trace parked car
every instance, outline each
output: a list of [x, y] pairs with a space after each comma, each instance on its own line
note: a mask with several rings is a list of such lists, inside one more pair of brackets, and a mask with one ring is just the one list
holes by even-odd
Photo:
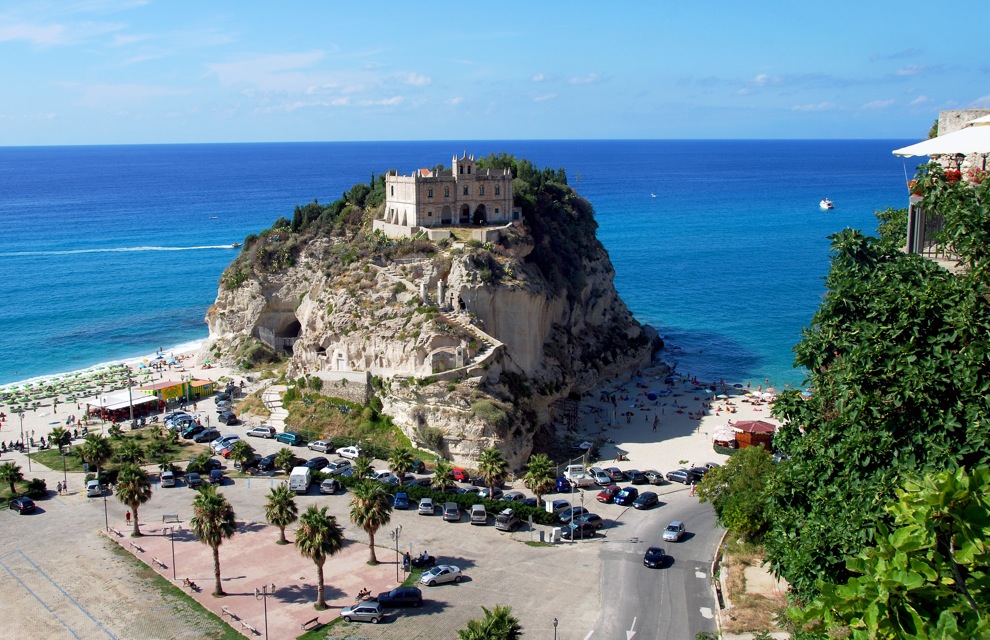
[[334, 449], [331, 441], [325, 440], [318, 440], [307, 444], [308, 448], [315, 451], [319, 451], [325, 453], [331, 453]]
[[218, 422], [225, 425], [230, 426], [236, 425], [240, 423], [240, 421], [235, 414], [231, 411], [227, 410], [220, 413], [217, 418]]
[[625, 471], [626, 476], [631, 484], [636, 485], [641, 485], [647, 483], [647, 479], [646, 475], [642, 472], [636, 469], [633, 469]]
[[707, 462], [701, 465], [701, 467], [703, 467], [710, 471], [710, 470], [721, 467], [721, 465], [717, 463], [711, 462]]
[[602, 517], [593, 513], [584, 513], [573, 520], [578, 524], [586, 524], [592, 526], [596, 529], [600, 529], [604, 525], [604, 521]]
[[194, 437], [194, 442], [199, 443], [209, 443], [219, 438], [221, 434], [218, 429], [209, 428], [201, 432]]
[[591, 467], [589, 470], [589, 475], [593, 478], [594, 482], [600, 486], [607, 486], [613, 483], [611, 476], [602, 469], [598, 467]]
[[316, 456], [306, 461], [303, 466], [307, 467], [314, 471], [321, 470], [329, 466], [330, 462], [326, 457]]
[[633, 502], [633, 507], [642, 510], [651, 508], [659, 504], [658, 496], [655, 492], [647, 491], [638, 496]]
[[459, 505], [454, 502], [445, 502], [443, 509], [443, 520], [449, 522], [458, 522], [461, 517], [461, 511]]
[[624, 472], [616, 467], [610, 467], [604, 470], [609, 476], [613, 482], [621, 482], [625, 480], [625, 476]]
[[181, 432], [198, 423], [196, 419], [190, 416], [185, 416], [173, 420], [169, 426], [170, 429]]
[[521, 504], [531, 507], [539, 507], [539, 501], [534, 497], [529, 497], [521, 501]]
[[487, 512], [485, 506], [482, 504], [476, 504], [471, 506], [470, 515], [470, 523], [473, 525], [487, 525]]
[[397, 492], [395, 496], [393, 507], [396, 509], [404, 510], [409, 508], [410, 504], [409, 497], [406, 492]]
[[447, 486], [443, 491], [444, 494], [456, 495], [460, 495], [465, 493], [465, 489], [462, 488], [455, 485]]
[[[176, 485], [176, 481], [174, 472], [170, 471], [164, 471], [160, 477], [160, 487], [164, 488], [169, 487], [173, 487]], [[101, 493], [102, 496], [102, 490]]]
[[86, 485], [86, 493], [87, 497], [102, 497], [103, 493], [102, 486], [99, 481], [100, 480], [89, 480]]
[[418, 513], [421, 515], [434, 515], [435, 507], [432, 498], [424, 497], [419, 501], [418, 508]]
[[419, 607], [422, 603], [422, 594], [419, 588], [413, 587], [398, 587], [390, 591], [379, 593], [376, 600], [384, 607], [408, 606]]
[[699, 483], [702, 481], [709, 470], [707, 467], [693, 467], [689, 469], [688, 468], [687, 472], [690, 478], [690, 482], [693, 484]]
[[599, 493], [596, 498], [599, 502], [608, 504], [614, 502], [615, 497], [619, 492], [621, 488], [617, 485], [613, 484], [608, 486]]
[[272, 439], [276, 437], [276, 431], [274, 427], [266, 425], [251, 428], [246, 432], [246, 436]]
[[349, 460], [341, 459], [337, 459], [332, 462], [325, 468], [324, 472], [333, 475], [340, 475], [352, 468], [352, 464]]
[[497, 514], [495, 520], [495, 529], [502, 531], [514, 531], [521, 526], [521, 522], [514, 512], [512, 508], [506, 508]]
[[230, 401], [232, 393], [225, 391], [221, 391], [223, 392], [219, 392], [214, 396], [215, 402]]
[[381, 481], [387, 481], [387, 479], [393, 475], [391, 471], [386, 469], [381, 469], [377, 470], [372, 470], [370, 477], [371, 479]]
[[683, 484], [690, 484], [691, 482], [690, 475], [686, 469], [679, 469], [668, 472], [666, 475], [666, 479], [671, 482], [679, 482]]
[[258, 461], [258, 466], [259, 471], [270, 471], [274, 470], [275, 466], [275, 460], [276, 454], [270, 454], [263, 457]]
[[368, 600], [352, 605], [344, 607], [340, 612], [340, 617], [347, 622], [357, 621], [368, 622], [376, 624], [385, 616], [382, 606], [379, 602], [372, 600]]
[[257, 454], [253, 454], [251, 458], [243, 462], [239, 461], [235, 461], [233, 464], [234, 468], [250, 473], [259, 468], [260, 463], [263, 458]]
[[665, 529], [663, 533], [663, 541], [675, 542], [679, 541], [684, 535], [686, 531], [684, 523], [680, 521], [672, 521]]
[[194, 472], [190, 473], [185, 473], [185, 482], [189, 488], [195, 488], [199, 487], [203, 485], [203, 478], [197, 473]]
[[614, 504], [622, 506], [630, 505], [638, 498], [639, 492], [635, 487], [624, 487], [616, 495], [614, 499]]
[[660, 485], [664, 484], [664, 477], [662, 473], [658, 471], [650, 469], [643, 472], [648, 482], [653, 485]]
[[11, 498], [8, 504], [9, 509], [17, 512], [21, 515], [35, 511], [36, 505], [30, 498], [22, 497]]
[[412, 471], [415, 473], [423, 474], [427, 473], [427, 469], [425, 464], [423, 460], [419, 459], [414, 459], [412, 464], [413, 466]]
[[348, 446], [337, 449], [336, 453], [340, 456], [344, 458], [352, 459], [356, 459], [361, 456], [361, 451], [359, 447], [353, 446]]
[[522, 492], [516, 491], [511, 491], [504, 494], [501, 498], [502, 501], [509, 502], [522, 502], [526, 497]]
[[276, 441], [293, 446], [301, 446], [305, 444], [305, 439], [300, 434], [286, 430], [285, 432], [279, 433], [275, 436]]
[[224, 475], [222, 470], [218, 469], [212, 469], [209, 474], [209, 481], [211, 484], [215, 484], [224, 485]]
[[210, 442], [210, 445], [215, 454], [219, 454], [224, 449], [231, 445], [235, 442], [240, 440], [240, 437], [236, 434], [228, 434]]
[[566, 500], [554, 500], [552, 503], [551, 508], [555, 516], [559, 518], [560, 516], [571, 508], [571, 504]]
[[667, 557], [663, 549], [658, 547], [649, 547], [645, 553], [643, 562], [646, 567], [653, 568], [662, 568], [666, 563]]
[[333, 478], [327, 478], [322, 481], [320, 487], [320, 493], [325, 494], [333, 494], [342, 489], [342, 486], [339, 481]]
[[431, 587], [440, 584], [451, 582], [459, 583], [462, 579], [462, 574], [459, 567], [452, 565], [437, 565], [421, 575], [420, 583]]
[[564, 511], [559, 517], [560, 521], [565, 524], [568, 523], [589, 511], [585, 508], [580, 506], [576, 506]]
[[215, 400], [216, 408], [217, 413], [221, 413], [225, 411], [229, 411], [232, 406], [230, 400]]
[[573, 490], [571, 484], [565, 477], [558, 477], [556, 480], [555, 488], [557, 492], [564, 493], [569, 493]]
[[194, 424], [183, 429], [185, 430], [180, 431], [182, 438], [187, 440], [192, 439], [201, 433], [206, 430], [206, 427], [200, 424]]
[[470, 477], [468, 473], [465, 469], [459, 468], [454, 468], [452, 471], [452, 475], [455, 481], [462, 482], [468, 482]]
[[479, 491], [479, 496], [486, 499], [497, 500], [495, 501], [502, 499], [503, 495], [503, 490], [497, 487], [490, 488], [486, 487]]
[[595, 537], [596, 533], [596, 528], [589, 524], [571, 523], [562, 530], [562, 537], [569, 540], [576, 539], [583, 539]]

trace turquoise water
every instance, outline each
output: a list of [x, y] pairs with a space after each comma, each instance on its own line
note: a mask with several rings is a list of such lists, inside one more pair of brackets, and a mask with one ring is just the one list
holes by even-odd
[[[587, 141], [316, 143], [0, 148], [0, 221], [4, 229], [0, 264], [0, 384], [127, 358], [207, 337], [204, 315], [216, 296], [219, 275], [235, 254], [228, 246], [290, 214], [296, 204], [331, 201], [355, 183], [392, 168], [407, 174], [417, 167], [445, 163], [464, 150], [479, 156], [503, 150], [543, 166], [566, 168], [570, 183], [595, 206], [600, 238], [612, 257], [619, 292], [639, 320], [657, 327], [670, 346], [665, 358], [703, 379], [760, 380], [769, 377], [775, 385], [800, 384], [804, 372], [792, 369], [792, 348], [820, 302], [828, 262], [828, 235], [849, 226], [873, 232], [875, 209], [906, 205], [903, 164], [889, 153], [908, 141]], [[835, 211], [822, 212], [817, 203], [826, 196], [837, 202]]]

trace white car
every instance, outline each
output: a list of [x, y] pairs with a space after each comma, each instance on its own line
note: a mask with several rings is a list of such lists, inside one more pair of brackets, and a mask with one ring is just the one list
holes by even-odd
[[451, 582], [460, 582], [463, 576], [459, 567], [451, 565], [437, 565], [421, 575], [420, 583], [431, 587], [440, 584]]
[[339, 475], [352, 468], [352, 463], [348, 460], [342, 459], [338, 459], [331, 462], [322, 472], [332, 475]]
[[421, 515], [434, 515], [435, 511], [434, 504], [432, 498], [425, 497], [420, 500], [418, 507], [418, 513]]
[[161, 474], [160, 479], [160, 486], [164, 488], [167, 487], [173, 487], [176, 485], [175, 476], [172, 471], [166, 471]]
[[359, 447], [353, 446], [348, 446], [337, 449], [337, 454], [343, 458], [356, 459], [361, 456], [361, 451]]
[[265, 426], [254, 427], [246, 432], [246, 436], [253, 437], [257, 437], [269, 439], [274, 439], [276, 433], [274, 427], [265, 425]]
[[678, 521], [674, 521], [668, 524], [663, 533], [663, 541], [674, 542], [679, 541], [683, 536], [685, 532], [685, 526], [683, 522]]
[[331, 441], [325, 440], [317, 440], [312, 442], [307, 445], [310, 450], [319, 451], [324, 453], [328, 453], [333, 451], [333, 446]]
[[381, 481], [388, 481], [393, 475], [390, 470], [373, 470], [371, 473], [371, 479]]
[[227, 434], [213, 441], [210, 445], [214, 453], [218, 453], [231, 444], [241, 439], [237, 434]]
[[86, 489], [86, 493], [87, 497], [101, 497], [103, 494], [103, 490], [101, 485], [99, 481], [94, 479], [87, 482]]

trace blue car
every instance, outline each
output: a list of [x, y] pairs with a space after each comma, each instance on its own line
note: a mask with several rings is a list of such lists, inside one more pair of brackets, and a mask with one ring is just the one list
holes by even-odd
[[639, 494], [638, 489], [634, 487], [625, 487], [614, 497], [614, 504], [624, 506], [631, 504], [638, 498]]
[[409, 509], [409, 501], [408, 494], [404, 492], [399, 492], [395, 494], [394, 505], [393, 505], [395, 509]]
[[565, 477], [559, 477], [556, 481], [556, 491], [560, 493], [569, 493], [573, 490], [571, 484]]

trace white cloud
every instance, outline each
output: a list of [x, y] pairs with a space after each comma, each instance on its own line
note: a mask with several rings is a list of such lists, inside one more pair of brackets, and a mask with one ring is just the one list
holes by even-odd
[[431, 85], [433, 80], [429, 77], [415, 73], [409, 73], [404, 80], [405, 84], [419, 87]]
[[67, 44], [67, 36], [65, 26], [59, 25], [5, 24], [0, 26], [0, 42], [23, 41], [34, 45], [45, 46]]
[[208, 71], [216, 76], [222, 85], [248, 84], [264, 89], [282, 89], [286, 88], [285, 72], [309, 68], [324, 57], [323, 51], [312, 51], [301, 53], [260, 55], [229, 62], [206, 64]]
[[899, 69], [895, 71], [895, 75], [900, 76], [912, 76], [917, 75], [921, 73], [925, 70], [925, 67], [921, 65], [909, 65]]
[[458, 105], [462, 103], [464, 99], [464, 98], [459, 96], [457, 97], [452, 98], [447, 102], [452, 105]]
[[169, 96], [182, 95], [187, 91], [159, 85], [127, 84], [104, 84], [99, 83], [89, 85], [69, 84], [67, 88], [79, 90], [80, 96], [76, 103], [93, 108], [116, 107], [140, 104], [151, 100]]
[[837, 104], [830, 102], [825, 101], [815, 104], [809, 104], [793, 105], [791, 108], [792, 111], [802, 111], [806, 112], [811, 111], [821, 111], [837, 109]]
[[535, 73], [531, 78], [531, 82], [537, 83], [545, 81], [546, 78], [545, 78], [544, 74], [540, 73]]
[[535, 96], [533, 99], [534, 102], [541, 102], [555, 99], [558, 95], [555, 93], [543, 94], [545, 95]]
[[591, 73], [584, 76], [575, 76], [570, 78], [568, 82], [571, 84], [592, 84], [597, 83], [600, 79], [597, 73]]
[[932, 101], [926, 96], [922, 95], [913, 99], [909, 104], [913, 106], [916, 105], [920, 105], [928, 103]]
[[990, 108], [990, 94], [979, 97], [970, 103], [970, 108]]
[[862, 105], [861, 109], [874, 110], [880, 110], [885, 109], [891, 106], [895, 103], [895, 100], [891, 99], [885, 100], [878, 100], [872, 101]]
[[401, 96], [394, 96], [389, 98], [378, 100], [364, 100], [357, 103], [361, 106], [395, 106], [402, 103], [405, 97]]

